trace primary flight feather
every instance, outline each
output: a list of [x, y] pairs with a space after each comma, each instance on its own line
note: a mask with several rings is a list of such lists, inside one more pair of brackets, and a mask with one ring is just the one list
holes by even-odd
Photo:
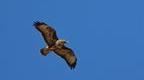
[[43, 37], [45, 42], [46, 42], [47, 46], [46, 47], [41, 49], [40, 51], [42, 55], [46, 56], [48, 53], [52, 51], [58, 55], [66, 61], [68, 65], [71, 69], [75, 68], [77, 61], [77, 59], [75, 55], [73, 50], [65, 46], [65, 43], [68, 43], [64, 40], [58, 39], [55, 29], [51, 27], [45, 23], [44, 22], [40, 22], [36, 21], [38, 22], [34, 22], [34, 25], [36, 29], [40, 32]]

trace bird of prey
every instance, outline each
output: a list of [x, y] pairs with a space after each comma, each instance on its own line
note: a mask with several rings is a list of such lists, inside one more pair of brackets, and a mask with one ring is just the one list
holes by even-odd
[[40, 49], [41, 54], [44, 56], [46, 56], [49, 52], [53, 52], [55, 53], [66, 61], [66, 62], [71, 69], [74, 69], [76, 65], [77, 61], [77, 59], [74, 53], [74, 51], [66, 46], [65, 43], [67, 43], [67, 41], [62, 39], [58, 39], [55, 29], [50, 26], [47, 24], [46, 23], [37, 21], [38, 22], [34, 22], [34, 25], [36, 29], [40, 32], [44, 39], [44, 42], [45, 40], [47, 46], [44, 48]]

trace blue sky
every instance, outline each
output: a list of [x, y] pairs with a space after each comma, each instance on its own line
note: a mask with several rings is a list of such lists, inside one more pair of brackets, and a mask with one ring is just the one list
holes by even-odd
[[[0, 80], [59, 80], [121, 80], [144, 80], [144, 25], [144, 9], [143, 0], [70, 0], [72, 1], [64, 0], [5, 0], [1, 0], [0, 3], [0, 38]], [[51, 53], [46, 57], [40, 56], [39, 49], [44, 47], [45, 44], [39, 32], [38, 33], [32, 25], [33, 21], [37, 21], [37, 20], [45, 22], [54, 27], [57, 31], [59, 38], [66, 39], [71, 43], [68, 46], [72, 48], [75, 52], [78, 58], [78, 63], [75, 70], [70, 70], [64, 60], [55, 55]]]

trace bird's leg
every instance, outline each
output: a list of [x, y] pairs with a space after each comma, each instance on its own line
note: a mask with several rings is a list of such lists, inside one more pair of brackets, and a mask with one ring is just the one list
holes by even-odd
[[55, 49], [54, 46], [51, 46], [51, 47], [47, 45], [46, 46], [45, 48], [49, 50], [49, 51], [53, 51]]
[[47, 44], [45, 48], [49, 48], [49, 46]]

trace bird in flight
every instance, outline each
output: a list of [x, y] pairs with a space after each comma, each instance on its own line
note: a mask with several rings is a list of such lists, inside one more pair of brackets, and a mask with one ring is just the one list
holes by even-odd
[[45, 40], [47, 46], [44, 48], [40, 49], [40, 51], [43, 56], [48, 56], [46, 55], [50, 52], [53, 52], [65, 60], [68, 65], [71, 69], [74, 69], [76, 65], [77, 61], [77, 59], [75, 55], [73, 50], [69, 48], [65, 45], [67, 42], [67, 41], [62, 39], [58, 39], [55, 29], [50, 26], [47, 24], [46, 23], [37, 21], [38, 22], [34, 22], [34, 25], [36, 29], [40, 32], [44, 39], [44, 42]]

